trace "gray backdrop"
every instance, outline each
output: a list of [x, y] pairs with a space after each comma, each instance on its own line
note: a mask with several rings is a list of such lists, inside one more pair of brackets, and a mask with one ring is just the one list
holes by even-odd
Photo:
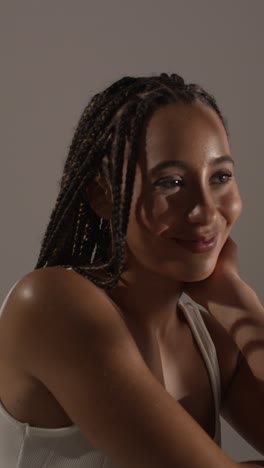
[[[85, 0], [25, 0], [21, 1], [1, 0], [0, 5], [0, 30], [1, 84], [0, 89], [1, 141], [0, 189], [1, 217], [1, 270], [0, 297], [1, 301], [15, 281], [33, 268], [36, 262], [42, 236], [57, 194], [59, 180], [73, 132], [81, 112], [92, 95], [123, 75], [140, 75], [164, 72], [182, 74], [186, 80], [198, 82], [215, 95], [229, 123], [233, 156], [236, 161], [236, 173], [245, 208], [233, 231], [233, 238], [239, 245], [241, 275], [255, 290], [264, 303], [263, 279], [263, 183], [264, 161], [263, 124], [264, 95], [263, 91], [264, 73], [263, 58], [264, 30], [263, 26], [264, 0]], [[254, 450], [222, 420], [223, 450], [237, 461], [262, 457]]]

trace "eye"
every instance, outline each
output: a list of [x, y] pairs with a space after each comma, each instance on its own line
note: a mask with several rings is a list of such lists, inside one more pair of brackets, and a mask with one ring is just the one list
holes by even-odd
[[220, 184], [227, 184], [233, 176], [233, 174], [229, 172], [226, 172], [222, 171], [224, 172], [220, 172], [215, 176], [219, 179], [221, 179]]
[[156, 187], [169, 188], [167, 189], [178, 187], [180, 187], [183, 182], [184, 181], [171, 177], [163, 177], [154, 183], [154, 186]]

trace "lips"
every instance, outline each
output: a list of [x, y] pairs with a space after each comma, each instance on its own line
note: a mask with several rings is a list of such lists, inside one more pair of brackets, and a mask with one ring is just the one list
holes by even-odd
[[[205, 241], [204, 238], [196, 238], [196, 240], [188, 240], [174, 239], [177, 243], [183, 247], [183, 248], [193, 252], [194, 253], [201, 253], [210, 251], [214, 249], [217, 243], [218, 235], [216, 235]], [[198, 240], [201, 239], [203, 240]]]
[[[199, 237], [191, 239], [186, 240], [187, 241], [194, 242], [207, 243], [212, 240], [214, 239], [215, 235], [212, 235], [208, 237]], [[180, 240], [184, 240], [185, 239], [178, 239]]]
[[214, 239], [218, 234], [219, 233], [211, 233], [205, 236], [194, 236], [193, 238], [189, 239], [183, 239], [179, 238], [175, 239], [180, 241], [195, 242], [199, 242], [203, 243], [204, 242], [206, 243]]

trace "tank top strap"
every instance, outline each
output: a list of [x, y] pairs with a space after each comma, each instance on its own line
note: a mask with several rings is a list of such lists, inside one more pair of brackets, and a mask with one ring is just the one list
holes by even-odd
[[[213, 394], [215, 406], [216, 425], [215, 430], [215, 441], [221, 446], [220, 416], [221, 394], [221, 381], [219, 364], [215, 346], [205, 324], [199, 309], [201, 306], [188, 297], [188, 301], [184, 302], [180, 300], [179, 304], [184, 313], [199, 348], [204, 359], [210, 378]], [[209, 313], [206, 309], [202, 309]]]

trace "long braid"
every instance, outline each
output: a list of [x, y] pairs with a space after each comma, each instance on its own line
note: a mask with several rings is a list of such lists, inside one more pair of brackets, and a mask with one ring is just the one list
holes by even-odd
[[[52, 243], [54, 239], [56, 243], [56, 237], [62, 222], [66, 220], [66, 216], [74, 202], [78, 197], [80, 189], [82, 189], [85, 182], [92, 179], [101, 163], [105, 147], [103, 143], [100, 141], [96, 143], [88, 155], [91, 158], [86, 160], [80, 167], [67, 188], [65, 192], [61, 191], [56, 208], [53, 212], [51, 220], [51, 226], [48, 226], [46, 235], [46, 239], [44, 238], [43, 246], [41, 251], [39, 260], [40, 264], [36, 266], [40, 268], [44, 256], [52, 254]], [[87, 166], [91, 169], [82, 179], [82, 174], [84, 174]], [[75, 189], [77, 185], [78, 190]]]
[[139, 149], [142, 133], [142, 129], [149, 115], [151, 114], [158, 104], [168, 104], [168, 98], [163, 95], [158, 95], [155, 93], [151, 93], [146, 101], [142, 99], [142, 97], [137, 107], [133, 122], [131, 126], [131, 142], [126, 174], [124, 198], [121, 229], [121, 237], [119, 241], [117, 254], [118, 258], [118, 269], [116, 278], [119, 278], [123, 269], [125, 257], [125, 241], [129, 218], [132, 195], [133, 195], [133, 188], [135, 176], [137, 159], [138, 159]]
[[[197, 99], [213, 109], [221, 120], [227, 132], [227, 125], [213, 96], [194, 83], [185, 84], [183, 78], [176, 74], [168, 75], [164, 73], [159, 76], [143, 77], [125, 77], [114, 83], [101, 93], [96, 94], [84, 110], [74, 134], [60, 184], [60, 190], [43, 239], [39, 256], [35, 269], [50, 265], [72, 266], [75, 270], [92, 281], [101, 288], [110, 288], [116, 285], [124, 267], [125, 242], [133, 190], [136, 167], [142, 133], [146, 121], [155, 110], [170, 103], [179, 102], [189, 103]], [[85, 186], [94, 179], [96, 174], [103, 173], [106, 167], [111, 183], [113, 200], [111, 220], [100, 219], [91, 208], [85, 196]], [[125, 144], [129, 140], [129, 152], [124, 187], [122, 192]]]
[[[100, 130], [103, 135], [104, 133], [104, 126], [112, 119], [116, 112], [122, 105], [126, 103], [128, 97], [136, 91], [143, 87], [144, 89], [144, 83], [140, 82], [135, 83], [135, 80], [132, 80], [132, 85], [130, 89], [121, 89], [120, 94], [112, 101], [110, 100], [107, 104], [106, 108], [99, 114], [100, 120], [98, 119], [93, 123], [92, 119], [96, 111], [99, 111], [95, 103], [91, 108], [91, 117], [89, 117], [87, 127], [90, 127], [89, 132], [87, 129], [87, 135], [82, 139], [76, 154], [72, 155], [71, 150], [66, 162], [61, 184], [61, 190], [57, 200], [55, 208], [52, 213], [50, 223], [42, 244], [45, 245], [48, 241], [50, 244], [50, 233], [53, 237], [54, 228], [57, 224], [58, 220], [61, 216], [61, 212], [64, 207], [72, 197], [71, 192], [70, 194], [71, 187], [75, 187], [77, 175], [74, 177], [75, 168], [78, 167], [78, 162], [82, 160], [86, 155], [88, 163], [90, 159], [90, 166], [93, 166], [93, 156], [95, 152], [94, 143], [95, 140], [97, 144], [100, 137]], [[80, 119], [80, 131], [83, 132], [83, 115]], [[98, 167], [100, 166], [100, 161], [95, 160], [94, 165]], [[47, 254], [42, 250], [39, 257], [45, 256]], [[120, 80], [120, 85], [128, 80]], [[88, 148], [92, 148], [91, 149], [87, 156]], [[91, 177], [93, 177], [95, 173], [90, 173]], [[43, 265], [37, 264], [38, 268]], [[84, 115], [87, 115], [85, 109]], [[76, 136], [75, 138], [76, 142], [78, 139]], [[78, 133], [79, 126], [78, 125], [77, 132]], [[69, 171], [69, 167], [72, 169]], [[99, 101], [97, 97], [97, 102]], [[71, 180], [70, 188], [69, 186]], [[61, 209], [56, 208], [61, 207]]]

